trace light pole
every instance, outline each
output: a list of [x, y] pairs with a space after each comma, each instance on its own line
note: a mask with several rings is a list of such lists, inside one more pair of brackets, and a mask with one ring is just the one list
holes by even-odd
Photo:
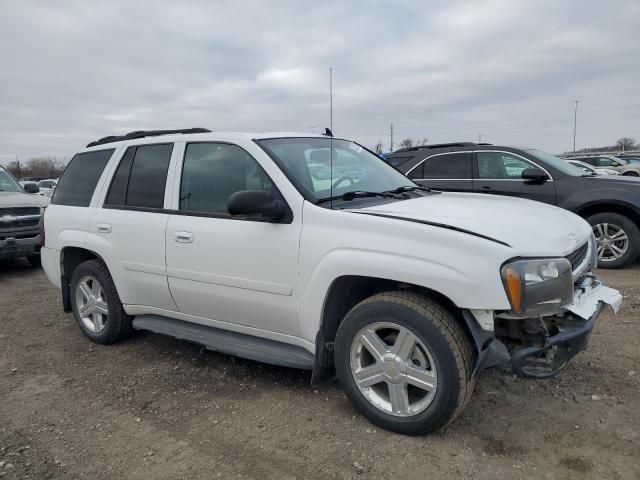
[[574, 100], [575, 105], [574, 112], [574, 121], [573, 142], [573, 151], [575, 154], [576, 148], [576, 137], [577, 117], [577, 112], [579, 100]]

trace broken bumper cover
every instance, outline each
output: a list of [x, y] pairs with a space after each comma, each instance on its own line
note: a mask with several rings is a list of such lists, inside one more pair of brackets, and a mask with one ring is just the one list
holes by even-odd
[[[575, 291], [573, 303], [566, 308], [565, 320], [558, 325], [558, 333], [547, 337], [543, 346], [526, 347], [518, 350], [511, 355], [511, 365], [514, 373], [525, 378], [548, 378], [556, 374], [565, 367], [569, 360], [587, 347], [593, 327], [605, 304], [609, 304], [616, 314], [622, 303], [622, 296], [617, 290], [604, 286], [597, 282], [585, 287], [580, 287]], [[553, 350], [552, 358], [547, 359], [549, 363], [547, 369], [530, 369], [529, 361], [547, 356]]]
[[[513, 371], [516, 375], [527, 378], [548, 378], [555, 375], [566, 366], [569, 361], [578, 353], [586, 349], [597, 318], [606, 304], [610, 305], [614, 312], [618, 311], [622, 301], [622, 297], [618, 291], [604, 286], [598, 282], [585, 288], [579, 288], [575, 293], [573, 303], [566, 308], [561, 321], [556, 324], [557, 333], [546, 336], [543, 344], [519, 348], [509, 351], [501, 341], [492, 336], [481, 337], [483, 332], [478, 331], [472, 332], [479, 352], [475, 373], [483, 369], [502, 364], [510, 364]], [[545, 367], [541, 369], [535, 362], [540, 359], [544, 359]], [[468, 324], [471, 317], [465, 316]]]
[[[586, 349], [592, 331], [596, 320], [602, 309], [603, 303], [599, 302], [594, 313], [586, 320], [577, 320], [569, 319], [559, 328], [560, 332], [555, 335], [547, 337], [544, 345], [523, 348], [512, 353], [510, 362], [514, 374], [526, 378], [548, 378], [555, 375], [566, 366], [569, 361], [577, 354]], [[545, 356], [553, 350], [555, 350], [547, 368], [538, 370], [532, 367], [531, 361]]]

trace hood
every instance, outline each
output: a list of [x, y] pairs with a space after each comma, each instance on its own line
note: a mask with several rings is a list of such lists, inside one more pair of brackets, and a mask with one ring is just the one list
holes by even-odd
[[354, 212], [371, 214], [419, 222], [438, 224], [460, 231], [464, 231], [508, 245], [518, 251], [513, 255], [532, 256], [565, 256], [586, 242], [593, 233], [589, 224], [577, 215], [557, 207], [538, 202], [512, 197], [467, 193], [438, 193], [423, 197], [354, 210]]
[[31, 194], [20, 192], [0, 192], [0, 208], [25, 207], [45, 207], [49, 205], [50, 200], [46, 197], [39, 195]]

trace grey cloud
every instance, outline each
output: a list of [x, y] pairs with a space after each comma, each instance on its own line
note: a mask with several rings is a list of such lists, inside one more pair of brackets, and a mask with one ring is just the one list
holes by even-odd
[[0, 62], [0, 162], [49, 154], [68, 157], [89, 141], [104, 135], [140, 129], [203, 126], [218, 130], [319, 130], [328, 125], [328, 66], [334, 67], [334, 131], [371, 146], [381, 139], [388, 148], [389, 123], [394, 122], [397, 139], [429, 137], [430, 141], [475, 140], [480, 132], [487, 141], [530, 145], [555, 152], [570, 148], [573, 122], [573, 99], [580, 99], [578, 145], [613, 143], [620, 136], [640, 137], [639, 93], [640, 5], [635, 1], [608, 2], [500, 1], [430, 2], [302, 2], [194, 1], [172, 2], [166, 1], [125, 2], [41, 1], [3, 2], [0, 8]]

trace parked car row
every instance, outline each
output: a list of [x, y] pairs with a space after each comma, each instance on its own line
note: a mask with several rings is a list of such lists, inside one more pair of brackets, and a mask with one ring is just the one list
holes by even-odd
[[25, 257], [31, 265], [36, 266], [40, 264], [40, 257], [41, 241], [39, 225], [42, 212], [49, 203], [49, 199], [33, 194], [37, 192], [37, 184], [27, 184], [23, 188], [7, 170], [0, 166], [0, 260], [4, 260], [16, 258]]
[[408, 148], [399, 150], [388, 156], [387, 161], [418, 184], [444, 191], [472, 192], [526, 198], [561, 207], [577, 214], [586, 219], [592, 227], [597, 243], [598, 265], [603, 268], [621, 268], [635, 261], [640, 251], [640, 182], [630, 172], [640, 171], [640, 163], [623, 166], [604, 156], [600, 160], [589, 160], [598, 167], [620, 169], [621, 176], [595, 176], [553, 155], [537, 150], [495, 145], [467, 143], [454, 143]]
[[[31, 192], [28, 193], [34, 193], [45, 196], [51, 198], [57, 184], [58, 179], [43, 179], [39, 180], [27, 179], [23, 179], [18, 182], [23, 188], [27, 185], [33, 185], [30, 187]], [[32, 187], [37, 187], [37, 189]]]
[[[311, 370], [313, 384], [336, 376], [358, 411], [380, 427], [407, 434], [432, 433], [454, 420], [470, 400], [478, 373], [489, 366], [508, 365], [522, 377], [544, 378], [557, 374], [586, 344], [604, 303], [619, 308], [621, 294], [604, 286], [592, 271], [598, 262], [620, 252], [624, 260], [637, 253], [637, 227], [622, 210], [614, 212], [587, 198], [589, 189], [608, 199], [628, 178], [610, 188], [565, 162], [538, 151], [466, 144], [408, 149], [393, 154], [388, 161], [410, 175], [412, 180], [357, 143], [331, 135], [212, 133], [204, 128], [167, 131], [139, 131], [94, 141], [72, 158], [43, 217], [42, 263], [48, 279], [61, 290], [63, 309], [72, 313], [84, 334], [95, 343], [108, 344], [125, 338], [136, 328], [192, 341], [210, 349], [274, 364]], [[630, 189], [618, 201], [638, 204]], [[597, 242], [591, 226], [570, 209], [587, 217], [600, 237]]]
[[567, 161], [579, 161], [591, 165], [595, 168], [600, 169], [605, 169], [614, 171], [621, 175], [636, 177], [640, 176], [640, 160], [635, 157], [620, 157], [612, 155], [572, 155], [564, 157]]
[[620, 175], [619, 171], [608, 168], [602, 167], [595, 167], [587, 163], [583, 162], [579, 160], [570, 159], [566, 159], [567, 162], [577, 167], [582, 169], [586, 172], [595, 175]]

